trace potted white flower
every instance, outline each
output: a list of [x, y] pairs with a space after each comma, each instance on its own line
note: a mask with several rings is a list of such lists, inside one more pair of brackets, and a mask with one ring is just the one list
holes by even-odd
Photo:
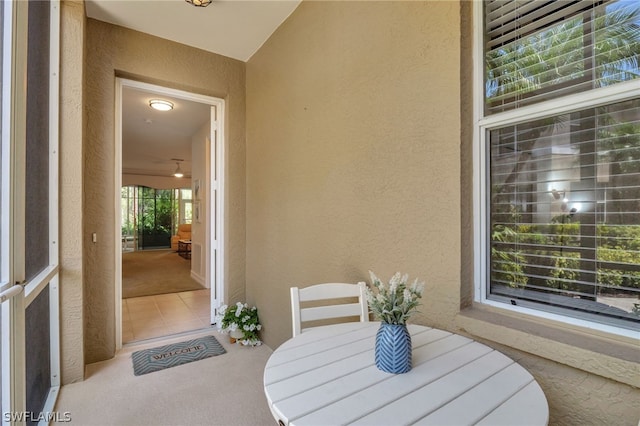
[[424, 288], [424, 284], [416, 279], [411, 286], [407, 285], [408, 275], [403, 275], [399, 272], [392, 277], [386, 286], [373, 272], [369, 271], [371, 279], [372, 288], [367, 288], [366, 292], [369, 308], [376, 318], [382, 322], [376, 336], [375, 355], [376, 365], [380, 370], [396, 374], [408, 372], [411, 368], [411, 336], [406, 326], [406, 322], [411, 314], [415, 312]]
[[258, 311], [255, 306], [249, 308], [247, 304], [239, 302], [231, 306], [224, 305], [218, 308], [218, 313], [215, 319], [218, 330], [222, 333], [229, 334], [232, 343], [238, 342], [244, 345], [251, 346], [257, 346], [262, 344], [257, 333], [263, 328], [259, 321]]

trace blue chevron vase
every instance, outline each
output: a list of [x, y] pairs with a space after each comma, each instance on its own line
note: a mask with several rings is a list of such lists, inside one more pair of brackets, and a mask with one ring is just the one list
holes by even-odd
[[375, 359], [376, 367], [381, 370], [389, 373], [398, 374], [405, 373], [411, 370], [412, 366], [412, 348], [411, 337], [406, 325], [381, 323], [380, 327], [376, 335], [375, 352]]

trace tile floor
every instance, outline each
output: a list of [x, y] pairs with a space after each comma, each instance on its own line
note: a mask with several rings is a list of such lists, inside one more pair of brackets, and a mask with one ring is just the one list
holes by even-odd
[[210, 289], [191, 291], [169, 294], [122, 299], [122, 315], [123, 319], [122, 330], [123, 343], [126, 343], [203, 328], [210, 326]]

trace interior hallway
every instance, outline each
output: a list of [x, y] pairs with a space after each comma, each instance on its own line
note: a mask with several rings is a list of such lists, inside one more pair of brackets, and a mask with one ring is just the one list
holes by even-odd
[[136, 341], [164, 336], [207, 327], [211, 326], [210, 299], [210, 288], [200, 290], [149, 296], [122, 299], [122, 338], [123, 344]]

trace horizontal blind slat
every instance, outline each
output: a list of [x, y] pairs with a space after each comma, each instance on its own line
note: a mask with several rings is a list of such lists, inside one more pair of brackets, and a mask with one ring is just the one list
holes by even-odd
[[[545, 294], [555, 295], [554, 303], [560, 306], [564, 297], [573, 310], [576, 298], [594, 302], [585, 310], [598, 309], [600, 295], [621, 295], [627, 297], [640, 297], [640, 98], [580, 111], [560, 117], [507, 126], [489, 131], [490, 207], [489, 229], [490, 241], [490, 292], [503, 286], [522, 290], [538, 302], [544, 301]], [[608, 307], [601, 315], [640, 320], [628, 311]]]
[[[492, 48], [514, 39], [540, 30], [546, 28], [548, 24], [571, 18], [583, 11], [593, 8], [586, 2], [577, 0], [569, 5], [565, 2], [557, 1], [550, 2], [541, 7], [533, 8], [523, 8], [514, 12], [513, 14], [508, 16], [512, 20], [509, 22], [503, 22], [501, 26], [489, 31], [488, 47]], [[489, 23], [490, 28], [498, 20]], [[519, 13], [516, 17], [515, 12]]]
[[[485, 113], [490, 114], [510, 110], [538, 102], [638, 78], [640, 78], [637, 53], [629, 39], [638, 20], [638, 5], [632, 2], [626, 3], [614, 0], [592, 1], [549, 1], [486, 3], [485, 16], [485, 51], [488, 63]], [[614, 37], [622, 41], [609, 42], [608, 37]]]

